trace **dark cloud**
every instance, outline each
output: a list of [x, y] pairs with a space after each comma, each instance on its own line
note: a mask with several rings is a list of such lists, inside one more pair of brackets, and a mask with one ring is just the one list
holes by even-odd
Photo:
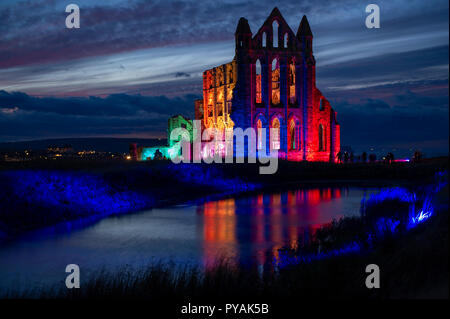
[[2, 141], [24, 140], [42, 138], [81, 136], [135, 136], [162, 137], [167, 128], [167, 119], [172, 115], [181, 113], [189, 117], [193, 117], [194, 107], [194, 100], [200, 96], [188, 95], [181, 97], [170, 98], [163, 96], [148, 96], [117, 94], [102, 98], [98, 97], [80, 98], [36, 98], [20, 92], [8, 93], [0, 90], [0, 134]]
[[430, 155], [442, 155], [448, 154], [449, 140], [449, 117], [448, 100], [440, 97], [425, 96], [408, 91], [401, 94], [396, 95], [391, 104], [383, 100], [371, 99], [361, 99], [359, 103], [343, 101], [334, 104], [334, 108], [339, 110], [338, 117], [341, 127], [341, 145], [350, 145], [359, 152], [373, 148], [380, 152], [381, 149], [390, 150], [395, 149], [404, 156], [411, 155], [410, 150], [420, 149], [426, 151]]
[[[5, 2], [0, 9], [0, 67], [6, 67], [96, 56], [145, 48], [153, 48], [176, 44], [204, 43], [232, 39], [238, 19], [242, 16], [248, 17], [253, 33], [257, 30], [276, 4], [270, 0], [231, 1], [187, 0], [158, 0], [152, 1], [140, 0], [114, 1], [102, 3], [85, 1], [79, 1], [81, 20], [81, 29], [66, 29], [64, 23], [66, 15], [65, 11], [66, 1], [36, 1]], [[393, 36], [406, 36], [439, 30], [448, 23], [448, 16], [445, 9], [448, 5], [447, 1], [437, 0], [427, 4], [413, 3], [406, 1], [379, 1], [382, 14], [382, 28], [377, 34], [364, 32], [365, 5], [358, 0], [334, 1], [305, 1], [287, 0], [277, 4], [295, 33], [303, 14], [308, 14], [315, 35], [320, 38], [327, 34], [336, 42], [354, 43], [365, 38], [384, 40]]]
[[190, 77], [190, 74], [189, 73], [181, 72], [177, 72], [176, 74], [175, 72], [175, 76], [176, 78], [183, 77]]
[[174, 113], [186, 113], [191, 114], [190, 110], [193, 109], [193, 100], [200, 97], [192, 94], [180, 97], [169, 98], [165, 96], [145, 96], [139, 95], [117, 94], [110, 95], [104, 98], [92, 96], [88, 97], [74, 97], [64, 98], [46, 97], [42, 98], [30, 96], [21, 92], [12, 92], [0, 91], [0, 107], [1, 109], [18, 107], [21, 111], [46, 113], [54, 113], [62, 115], [85, 116], [116, 116], [120, 117], [135, 116], [143, 113], [156, 115], [163, 118]]
[[[132, 136], [165, 137], [167, 118], [172, 115], [180, 113], [192, 118], [194, 109], [194, 99], [201, 97], [189, 94], [183, 97], [169, 98], [162, 96], [149, 96], [117, 94], [102, 98], [97, 97], [81, 98], [36, 98], [20, 92], [8, 93], [0, 90], [0, 135], [4, 141], [44, 138], [82, 136]], [[338, 112], [338, 118], [341, 125], [341, 145], [350, 145], [358, 152], [375, 148], [379, 151], [396, 149], [398, 154], [408, 155], [409, 150], [418, 148], [426, 151], [429, 155], [446, 154], [448, 149], [449, 127], [448, 101], [440, 96], [430, 96], [408, 91], [392, 96], [389, 102], [383, 99], [363, 98], [356, 102], [341, 100], [335, 102], [333, 106]]]

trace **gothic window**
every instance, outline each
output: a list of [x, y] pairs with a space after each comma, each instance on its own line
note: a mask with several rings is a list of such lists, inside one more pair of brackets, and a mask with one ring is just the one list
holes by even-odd
[[294, 120], [291, 120], [289, 126], [289, 146], [289, 150], [294, 150], [297, 148], [296, 129]]
[[263, 149], [262, 134], [262, 123], [260, 119], [258, 119], [257, 124], [257, 147], [259, 150]]
[[264, 33], [263, 31], [262, 38], [262, 47], [266, 47], [267, 36], [265, 31]]
[[320, 124], [319, 127], [318, 135], [319, 141], [319, 151], [323, 151], [325, 150], [324, 135], [324, 129], [322, 124]]
[[223, 112], [222, 103], [220, 103], [222, 102], [218, 103], [217, 108], [218, 106], [218, 115], [219, 117], [223, 116]]
[[289, 34], [285, 33], [284, 38], [284, 48], [287, 48], [288, 46], [288, 35]]
[[233, 71], [232, 67], [230, 67], [228, 73], [229, 77], [228, 75], [228, 83], [233, 83]]
[[296, 74], [295, 63], [296, 62], [292, 61], [291, 62], [289, 65], [289, 97], [291, 104], [294, 104], [296, 100], [295, 78]]
[[228, 121], [229, 114], [231, 113], [231, 102], [229, 101], [227, 102], [226, 103], [226, 108], [227, 106], [226, 113], [226, 120]]
[[213, 85], [213, 81], [211, 73], [208, 72], [207, 77], [207, 87], [208, 89], [212, 87]]
[[262, 79], [261, 76], [261, 64], [259, 60], [259, 58], [256, 62], [255, 66], [256, 70], [256, 103], [262, 103], [261, 84]]
[[217, 72], [218, 78], [218, 83], [219, 81], [218, 85], [220, 86], [224, 84], [224, 75], [222, 69], [220, 69], [222, 68], [218, 69], [218, 74]]
[[278, 47], [278, 22], [275, 20], [272, 25], [273, 39], [273, 47], [276, 48]]
[[272, 145], [272, 149], [276, 150], [280, 149], [280, 123], [278, 118], [275, 118], [272, 122]]
[[277, 58], [275, 58], [272, 62], [272, 104], [276, 105], [280, 103], [280, 69], [279, 62]]
[[210, 92], [208, 95], [208, 106], [212, 106], [213, 102], [213, 94]]
[[324, 102], [322, 98], [320, 98], [319, 110], [322, 111], [324, 108]]

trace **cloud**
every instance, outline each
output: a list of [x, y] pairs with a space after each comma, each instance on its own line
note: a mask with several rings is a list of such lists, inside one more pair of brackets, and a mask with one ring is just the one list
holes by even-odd
[[181, 72], [176, 72], [175, 75], [176, 78], [183, 77], [190, 77], [190, 74], [189, 73]]
[[426, 96], [407, 91], [394, 96], [391, 103], [378, 99], [362, 99], [358, 102], [350, 102], [344, 100], [334, 103], [333, 107], [338, 110], [338, 120], [341, 125], [341, 145], [349, 145], [359, 152], [366, 151], [370, 148], [390, 150], [395, 149], [405, 156], [410, 155], [410, 150], [419, 149], [425, 150], [430, 155], [443, 155], [448, 154], [449, 140], [449, 118], [448, 100], [440, 96]]
[[19, 108], [17, 107], [13, 107], [11, 108], [0, 108], [0, 112], [4, 114], [13, 114], [17, 112], [18, 112]]
[[[149, 96], [118, 94], [111, 95], [104, 98], [98, 97], [78, 98], [39, 98], [30, 96], [24, 93], [0, 91], [0, 134], [2, 141], [9, 141], [42, 138], [81, 136], [130, 136], [165, 137], [165, 132], [167, 128], [167, 120], [171, 115], [182, 114], [192, 118], [194, 111], [194, 100], [200, 96], [188, 95], [181, 97], [170, 98], [163, 96]], [[10, 105], [17, 105], [11, 109]]]

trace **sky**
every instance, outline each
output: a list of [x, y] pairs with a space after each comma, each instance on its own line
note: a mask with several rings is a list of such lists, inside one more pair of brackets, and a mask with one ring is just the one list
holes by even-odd
[[[393, 150], [405, 154], [419, 148], [430, 156], [448, 154], [449, 141], [448, 66], [449, 37], [448, 1], [409, 1], [405, 0], [373, 1], [268, 0], [184, 1], [105, 0], [87, 1], [32, 0], [24, 1], [2, 0], [0, 6], [0, 142], [62, 137], [166, 137], [167, 117], [175, 114], [194, 115], [194, 100], [202, 95], [202, 71], [229, 61], [234, 57], [234, 33], [239, 17], [247, 17], [253, 34], [257, 31], [274, 7], [278, 8], [295, 33], [303, 15], [307, 15], [314, 37], [314, 52], [316, 59], [317, 86], [328, 99], [338, 114], [338, 120], [341, 125], [341, 145], [350, 146], [357, 152], [374, 150], [380, 152]], [[380, 29], [368, 29], [365, 25], [365, 7], [373, 2], [380, 6]], [[67, 29], [65, 8], [70, 2], [80, 6], [80, 29]]]

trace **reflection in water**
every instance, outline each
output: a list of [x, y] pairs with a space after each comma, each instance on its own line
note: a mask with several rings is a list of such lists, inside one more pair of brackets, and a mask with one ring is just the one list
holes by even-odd
[[232, 198], [211, 202], [198, 206], [197, 213], [203, 219], [199, 222], [203, 225], [203, 263], [207, 268], [213, 265], [218, 256], [226, 258], [232, 264], [254, 262], [261, 266], [279, 257], [278, 253], [279, 249], [286, 246], [296, 248], [298, 244], [305, 244], [315, 233], [317, 229], [330, 222], [343, 216], [335, 213], [342, 212], [340, 197], [347, 196], [348, 189], [322, 188], [320, 189], [307, 189], [268, 194], [261, 194], [248, 198]]
[[140, 268], [156, 261], [173, 261], [178, 265], [211, 265], [221, 256], [230, 258], [232, 262], [244, 264], [257, 262], [260, 270], [269, 269], [274, 257], [278, 257], [278, 248], [288, 245], [293, 248], [306, 242], [313, 237], [318, 227], [344, 216], [359, 216], [361, 201], [365, 193], [364, 189], [354, 188], [346, 189], [324, 188], [322, 189], [304, 189], [231, 198], [195, 206], [170, 207], [102, 219], [98, 223], [62, 233], [37, 233], [0, 247], [0, 291], [10, 288], [19, 289], [33, 288], [41, 284], [64, 284], [66, 274], [64, 270], [67, 264], [75, 263], [79, 265], [86, 278], [92, 273], [102, 269], [114, 271], [125, 265]]

